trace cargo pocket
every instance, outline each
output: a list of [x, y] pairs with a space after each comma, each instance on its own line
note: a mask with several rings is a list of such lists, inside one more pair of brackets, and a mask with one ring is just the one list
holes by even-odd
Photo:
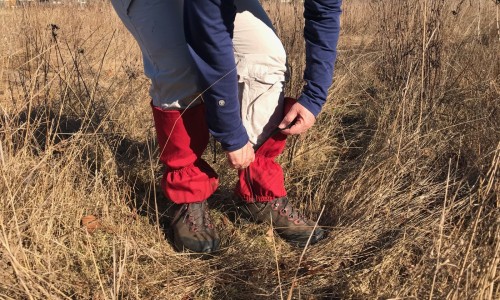
[[272, 130], [281, 122], [283, 115], [283, 84], [285, 80], [285, 70], [286, 72], [285, 58], [279, 59], [265, 55], [250, 55], [240, 56], [236, 55], [239, 83], [239, 90], [241, 109], [241, 117], [252, 144], [258, 144], [263, 141]]

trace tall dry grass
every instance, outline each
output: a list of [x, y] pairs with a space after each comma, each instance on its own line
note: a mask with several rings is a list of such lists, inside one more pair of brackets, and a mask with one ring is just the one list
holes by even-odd
[[[0, 10], [1, 37], [0, 94], [1, 99], [0, 144], [0, 298], [11, 299], [419, 299], [499, 299], [500, 229], [499, 209], [500, 123], [500, 44], [496, 24], [497, 6], [494, 1], [431, 0], [409, 1], [384, 0], [372, 1], [353, 0], [344, 2], [343, 27], [335, 78], [328, 103], [310, 133], [290, 139], [282, 158], [290, 197], [313, 219], [325, 207], [320, 223], [331, 231], [328, 240], [307, 249], [299, 265], [302, 250], [292, 248], [269, 231], [269, 227], [242, 222], [234, 212], [231, 192], [235, 177], [219, 154], [214, 164], [223, 184], [211, 201], [223, 239], [223, 251], [211, 260], [199, 260], [174, 251], [161, 230], [167, 203], [156, 189], [160, 172], [147, 92], [148, 82], [142, 74], [140, 52], [107, 3], [96, 3], [82, 8], [74, 6], [37, 6]], [[300, 3], [284, 4], [269, 0], [265, 4], [288, 51], [291, 72], [287, 92], [291, 95], [299, 94], [304, 61]], [[81, 217], [91, 214], [98, 216], [102, 227], [90, 235], [80, 224]]]

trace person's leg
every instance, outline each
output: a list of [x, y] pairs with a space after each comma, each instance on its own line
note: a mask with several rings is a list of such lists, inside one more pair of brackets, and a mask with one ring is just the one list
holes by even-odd
[[261, 144], [272, 130], [281, 122], [284, 102], [283, 89], [287, 69], [286, 62], [286, 55], [283, 45], [275, 33], [270, 20], [260, 4], [257, 0], [236, 0], [235, 4], [237, 9], [233, 37], [234, 48], [240, 87], [240, 97], [243, 123], [251, 141], [254, 145]]
[[212, 252], [218, 248], [219, 239], [207, 212], [206, 199], [217, 189], [218, 181], [215, 171], [200, 157], [207, 146], [209, 135], [205, 119], [205, 109], [198, 94], [200, 90], [198, 80], [196, 66], [191, 56], [184, 36], [183, 23], [183, 0], [149, 0], [145, 1], [133, 0], [112, 0], [112, 3], [120, 18], [139, 44], [143, 55], [145, 73], [151, 80], [150, 94], [152, 98], [153, 114], [160, 152], [160, 160], [166, 167], [161, 183], [164, 193], [170, 200], [179, 205], [172, 227], [174, 234], [174, 243], [179, 250], [186, 248], [198, 252]]
[[272, 135], [284, 116], [295, 100], [283, 97], [283, 88], [286, 72], [286, 54], [281, 42], [275, 33], [271, 22], [258, 0], [235, 0], [237, 14], [235, 20], [233, 43], [235, 52], [239, 82], [242, 119], [251, 141], [257, 150], [255, 160], [248, 168], [239, 172], [239, 180], [236, 187], [236, 194], [247, 203], [244, 207], [249, 214], [254, 220], [264, 222], [272, 222], [280, 235], [291, 243], [304, 245], [308, 238], [312, 235], [311, 243], [319, 241], [324, 235], [324, 231], [319, 229], [313, 232], [314, 222], [306, 219], [289, 203], [284, 184], [284, 176], [282, 168], [275, 160], [283, 151], [286, 141], [286, 136], [279, 132]]
[[[154, 106], [161, 107], [165, 109], [184, 109], [200, 93], [200, 86], [195, 62], [189, 52], [189, 48], [185, 39], [183, 27], [183, 0], [171, 0], [167, 1], [157, 0], [111, 0], [112, 4], [121, 20], [139, 44], [143, 57], [145, 74], [151, 81], [150, 93]], [[191, 107], [202, 102], [198, 100], [193, 102]]]
[[[285, 145], [285, 136], [279, 135], [262, 145], [282, 120], [284, 108], [283, 86], [286, 72], [286, 54], [281, 42], [275, 33], [272, 24], [267, 15], [257, 0], [236, 0], [235, 4], [237, 9], [233, 37], [233, 42], [238, 73], [242, 120], [251, 142], [256, 147], [261, 146], [256, 153], [256, 159], [246, 171], [239, 174], [240, 178], [236, 188], [236, 193], [247, 201], [267, 201], [286, 196], [282, 169], [274, 160], [282, 151]], [[252, 174], [251, 187], [249, 184], [248, 173]]]
[[165, 170], [161, 182], [162, 190], [167, 197], [178, 205], [171, 226], [173, 232], [174, 244], [178, 250], [188, 249], [195, 252], [208, 253], [218, 250], [220, 241], [218, 234], [214, 226], [208, 210], [207, 199], [217, 188], [218, 183], [217, 174], [201, 157], [208, 143], [209, 137], [208, 130], [205, 120], [205, 106], [201, 104], [191, 108], [180, 110], [165, 110], [158, 107], [153, 107], [153, 113], [158, 142], [161, 150], [160, 159], [165, 165]]

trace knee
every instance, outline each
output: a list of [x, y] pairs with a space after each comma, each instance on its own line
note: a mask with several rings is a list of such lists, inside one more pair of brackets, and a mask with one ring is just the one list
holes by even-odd
[[236, 55], [238, 73], [241, 82], [247, 79], [255, 80], [262, 83], [273, 84], [277, 82], [284, 82], [287, 71], [286, 54], [284, 52], [277, 52], [262, 54]]

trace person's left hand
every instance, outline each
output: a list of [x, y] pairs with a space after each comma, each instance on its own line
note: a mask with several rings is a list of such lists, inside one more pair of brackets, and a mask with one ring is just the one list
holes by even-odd
[[295, 123], [288, 129], [281, 130], [281, 132], [287, 135], [301, 134], [307, 131], [314, 124], [316, 119], [314, 115], [307, 109], [299, 103], [297, 101], [291, 108], [282, 121], [279, 126], [280, 129], [287, 128], [295, 119]]

